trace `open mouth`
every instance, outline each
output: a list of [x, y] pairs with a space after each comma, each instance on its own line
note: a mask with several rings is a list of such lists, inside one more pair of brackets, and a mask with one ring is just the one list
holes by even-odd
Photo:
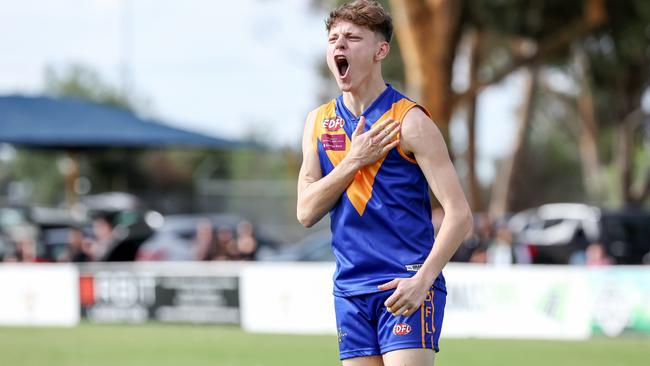
[[345, 56], [335, 56], [334, 60], [336, 64], [339, 74], [339, 76], [343, 78], [344, 77], [346, 76], [349, 69], [349, 64]]

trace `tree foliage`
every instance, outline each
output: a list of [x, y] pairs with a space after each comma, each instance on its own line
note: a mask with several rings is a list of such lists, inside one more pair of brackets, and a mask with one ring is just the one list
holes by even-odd
[[[393, 0], [381, 2], [390, 8], [396, 27], [396, 42], [401, 47], [406, 87], [410, 95], [431, 109], [439, 126], [445, 133], [455, 110], [472, 108], [483, 89], [500, 81], [523, 66], [536, 66], [542, 79], [533, 108], [532, 121], [517, 165], [513, 170], [515, 184], [509, 192], [507, 207], [511, 210], [550, 201], [567, 201], [584, 200], [597, 204], [636, 205], [647, 202], [650, 195], [650, 170], [648, 152], [649, 130], [647, 112], [641, 109], [641, 100], [650, 83], [650, 2], [639, 0], [622, 1], [606, 0], [567, 1], [563, 0], [440, 0]], [[477, 60], [476, 75], [462, 76], [451, 65], [468, 58]], [[480, 40], [476, 51], [468, 55], [462, 48], [475, 35]], [[471, 80], [465, 89], [453, 89], [453, 80], [458, 77]], [[385, 60], [385, 66], [397, 74], [401, 66], [392, 60]], [[558, 74], [570, 85], [568, 91], [555, 84]], [[466, 155], [472, 172], [474, 159], [469, 153], [455, 151], [456, 157]], [[477, 185], [474, 173], [464, 177], [468, 186]], [[534, 187], [549, 193], [534, 195]], [[480, 210], [480, 199], [473, 205]], [[474, 186], [472, 192], [484, 191]]]
[[94, 102], [130, 111], [135, 112], [144, 107], [145, 102], [138, 97], [121, 88], [115, 86], [106, 81], [93, 69], [83, 64], [71, 64], [60, 67], [48, 66], [44, 73], [44, 93], [50, 95], [57, 97], [71, 97]]

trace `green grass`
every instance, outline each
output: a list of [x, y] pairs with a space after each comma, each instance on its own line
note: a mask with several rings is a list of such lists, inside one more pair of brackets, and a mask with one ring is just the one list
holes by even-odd
[[[336, 336], [303, 336], [248, 334], [235, 327], [211, 326], [179, 326], [152, 324], [141, 326], [116, 326], [83, 324], [75, 328], [0, 328], [0, 365], [23, 366], [127, 366], [131, 365], [180, 366], [204, 365], [245, 366], [339, 365]], [[462, 340], [442, 339], [441, 344], [442, 352], [437, 355], [436, 366], [467, 366], [471, 365], [518, 366], [578, 366], [582, 365], [597, 366], [650, 365], [650, 339], [628, 339], [596, 339], [584, 342], [537, 341], [511, 340]]]

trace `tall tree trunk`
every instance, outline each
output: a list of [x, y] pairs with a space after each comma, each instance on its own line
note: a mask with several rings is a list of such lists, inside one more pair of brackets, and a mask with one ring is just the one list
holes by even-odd
[[[449, 140], [449, 123], [455, 106], [479, 93], [485, 87], [497, 83], [522, 66], [532, 67], [539, 61], [564, 48], [575, 39], [589, 33], [606, 22], [607, 18], [606, 0], [584, 0], [584, 8], [582, 17], [567, 22], [566, 26], [539, 42], [534, 52], [520, 55], [514, 58], [511, 64], [493, 74], [489, 79], [478, 82], [459, 95], [454, 94], [451, 87], [452, 73], [457, 45], [461, 32], [461, 14], [464, 1], [458, 0], [390, 0], [396, 36], [399, 42], [404, 66], [408, 92], [411, 97], [417, 100], [431, 112], [445, 139]], [[496, 206], [490, 210], [504, 211], [508, 208], [507, 199], [508, 189], [501, 193], [506, 196], [491, 200]]]
[[579, 76], [579, 80], [581, 87], [577, 102], [580, 125], [580, 144], [579, 148], [583, 172], [583, 184], [591, 200], [597, 201], [601, 199], [603, 194], [603, 185], [602, 166], [599, 158], [597, 140], [598, 132], [590, 76], [590, 68], [589, 61], [583, 50], [577, 50], [575, 56], [576, 61], [578, 68]]
[[636, 206], [642, 206], [644, 202], [650, 195], [650, 170], [647, 170], [646, 174], [644, 178], [644, 183], [639, 186], [639, 189], [634, 191], [634, 202]]
[[[473, 211], [482, 211], [483, 209], [480, 185], [479, 185], [476, 173], [476, 118], [477, 96], [475, 93], [467, 101], [467, 119], [468, 141], [466, 156], [466, 160], [468, 172], [467, 176], [470, 199], [470, 203]], [[480, 52], [481, 36], [479, 31], [474, 31], [469, 35], [470, 53], [469, 78], [471, 86], [478, 84], [478, 69], [480, 62]]]
[[510, 211], [510, 204], [512, 193], [513, 180], [515, 176], [523, 154], [527, 135], [530, 127], [536, 89], [538, 80], [536, 67], [532, 66], [527, 68], [527, 82], [525, 87], [524, 96], [521, 107], [517, 133], [513, 148], [513, 152], [503, 163], [499, 168], [493, 188], [489, 210], [491, 217], [500, 217]]
[[[624, 206], [641, 206], [645, 200], [650, 194], [650, 171], [646, 171], [645, 177], [641, 177], [641, 179], [635, 187], [634, 156], [635, 133], [642, 124], [644, 116], [643, 110], [640, 107], [628, 113], [617, 127], [616, 132], [617, 143], [616, 146], [616, 164], [619, 169], [619, 176], [621, 204]], [[638, 97], [639, 102], [633, 104], [640, 105], [640, 97]], [[628, 98], [632, 101], [636, 98]]]
[[434, 120], [447, 140], [449, 136], [449, 124], [452, 113], [452, 95], [451, 83], [453, 62], [460, 31], [460, 18], [463, 2], [455, 0], [390, 0], [396, 35], [398, 39], [405, 67], [405, 73], [408, 94], [430, 111]]
[[620, 181], [620, 192], [621, 202], [624, 206], [628, 206], [634, 201], [631, 193], [632, 179], [632, 163], [633, 141], [632, 129], [630, 124], [625, 120], [617, 126], [617, 166], [619, 167]]

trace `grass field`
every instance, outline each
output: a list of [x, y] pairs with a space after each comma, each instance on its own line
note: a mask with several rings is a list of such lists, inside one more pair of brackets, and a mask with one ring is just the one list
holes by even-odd
[[[0, 366], [94, 366], [165, 365], [184, 366], [201, 365], [246, 366], [338, 365], [337, 340], [335, 336], [299, 336], [256, 334], [248, 334], [235, 327], [211, 326], [178, 326], [153, 324], [142, 326], [116, 326], [84, 324], [75, 328], [0, 328]], [[442, 339], [441, 344], [442, 351], [437, 356], [436, 365], [451, 366], [487, 365], [502, 366], [520, 365], [533, 366], [581, 366], [650, 365], [650, 339], [597, 339], [584, 342], [565, 342], [510, 340], [462, 340]]]

